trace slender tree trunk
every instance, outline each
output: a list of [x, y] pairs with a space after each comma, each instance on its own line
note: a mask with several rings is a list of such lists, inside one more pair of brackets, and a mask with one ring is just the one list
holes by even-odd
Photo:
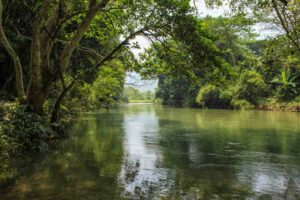
[[[291, 34], [291, 30], [289, 28], [290, 24], [287, 23], [287, 20], [284, 19], [284, 15], [280, 12], [277, 1], [275, 0], [271, 0], [272, 6], [275, 10], [276, 14], [279, 19], [281, 25], [285, 32], [287, 37], [294, 46], [299, 53], [300, 53], [300, 50], [299, 37], [293, 37], [293, 34]], [[294, 31], [296, 31], [295, 29]]]
[[60, 0], [60, 1], [53, 13], [46, 22], [44, 28], [47, 31], [42, 31], [40, 35], [41, 57], [41, 62], [42, 74], [44, 82], [43, 85], [48, 85], [52, 82], [54, 74], [53, 71], [53, 66], [51, 66], [50, 61], [50, 56], [53, 49], [54, 44], [57, 38], [59, 33], [59, 29], [60, 29], [67, 16], [68, 12], [67, 6], [65, 0]]
[[10, 44], [10, 43], [6, 37], [6, 36], [3, 29], [3, 21], [2, 17], [3, 11], [3, 5], [2, 0], [0, 0], [0, 39], [1, 43], [7, 52], [10, 56], [14, 63], [16, 80], [16, 86], [18, 97], [22, 103], [24, 103], [26, 98], [25, 91], [24, 92], [23, 78], [22, 65], [19, 57], [15, 50], [14, 50]]
[[69, 43], [64, 49], [61, 54], [59, 59], [60, 75], [62, 76], [69, 65], [70, 60], [71, 56], [76, 48], [77, 48], [86, 31], [88, 30], [89, 26], [99, 10], [106, 7], [110, 0], [103, 0], [98, 5], [96, 0], [90, 0], [89, 3], [89, 8], [84, 20], [81, 23], [77, 29], [74, 35], [71, 39]]
[[96, 15], [99, 9], [98, 5], [95, 3], [96, 4], [89, 8], [88, 13], [87, 13], [85, 18], [79, 26], [74, 35], [71, 39], [69, 43], [63, 50], [61, 54], [59, 59], [60, 75], [62, 76], [69, 65], [70, 59], [72, 54], [79, 44], [79, 43], [83, 37], [89, 26]]
[[[71, 39], [68, 45], [66, 45], [61, 54], [59, 58], [59, 71], [63, 84], [64, 84], [63, 78], [63, 74], [64, 74], [66, 69], [68, 68], [71, 57], [75, 49], [76, 49], [92, 21], [95, 17], [100, 8], [102, 8], [106, 6], [110, 0], [103, 0], [101, 4], [97, 6], [97, 2], [94, 0], [90, 0], [89, 5], [89, 9], [84, 19], [79, 26], [74, 35]], [[55, 104], [52, 111], [51, 118], [51, 122], [56, 122], [58, 119], [58, 115], [61, 104], [63, 100], [67, 94], [72, 88], [75, 85], [76, 81], [76, 77], [69, 86], [65, 87], [56, 100]]]
[[[53, 123], [58, 121], [59, 119], [59, 110], [64, 98], [66, 97], [67, 93], [71, 90], [78, 80], [82, 78], [89, 70], [87, 69], [79, 74], [67, 87], [65, 87], [56, 100], [56, 101], [52, 110], [51, 117], [51, 122]], [[137, 35], [142, 34], [145, 30], [146, 29], [141, 29], [133, 33], [129, 36], [122, 42], [117, 46], [108, 54], [98, 63], [96, 64], [96, 68], [98, 68], [104, 64], [106, 62], [111, 59], [112, 59], [113, 55], [117, 52], [126, 44], [132, 39], [136, 37]]]
[[76, 79], [72, 81], [72, 83], [65, 88], [63, 90], [58, 97], [55, 102], [51, 115], [51, 123], [57, 122], [59, 118], [59, 110], [63, 100], [69, 91], [72, 89], [76, 82]]

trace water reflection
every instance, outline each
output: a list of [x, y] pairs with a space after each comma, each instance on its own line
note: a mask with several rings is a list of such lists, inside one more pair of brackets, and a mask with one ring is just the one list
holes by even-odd
[[143, 105], [128, 105], [107, 113], [92, 113], [84, 115], [78, 122], [72, 130], [72, 137], [63, 142], [47, 154], [29, 155], [15, 161], [17, 171], [25, 172], [15, 182], [0, 190], [0, 200], [25, 199], [109, 199], [220, 199], [300, 199], [300, 115], [295, 113], [249, 111], [235, 111], [182, 109], [150, 105]]
[[155, 112], [154, 107], [146, 106], [150, 109], [139, 111], [137, 107], [127, 106], [129, 107], [125, 107], [127, 115], [124, 116], [123, 126], [125, 135], [123, 144], [125, 151], [125, 155], [122, 168], [119, 179], [124, 188], [123, 197], [138, 198], [136, 199], [145, 198], [150, 199], [155, 193], [158, 189], [162, 194], [164, 190], [168, 190], [169, 186], [166, 184], [159, 188], [160, 183], [168, 181], [168, 170], [161, 168], [158, 166], [162, 159], [161, 151], [157, 145], [159, 137], [159, 128], [158, 119]]
[[[299, 126], [299, 114], [291, 113], [278, 113], [254, 111], [240, 112], [235, 111], [178, 109], [165, 107], [152, 107], [145, 109], [136, 105], [131, 107], [125, 107], [124, 128], [125, 136], [124, 149], [127, 154], [124, 158], [120, 179], [125, 188], [125, 196], [134, 198], [141, 194], [141, 198], [160, 199], [246, 199], [295, 199], [300, 198], [300, 176], [299, 155], [300, 149], [296, 146], [300, 143]], [[133, 177], [126, 183], [126, 172], [135, 169]]]
[[14, 183], [8, 184], [7, 187], [0, 189], [0, 199], [4, 200], [8, 199], [13, 200], [21, 199], [30, 200], [34, 199], [38, 200], [57, 199], [69, 200], [84, 199], [118, 199], [120, 189], [117, 177], [119, 173], [123, 155], [122, 140], [122, 127], [118, 126], [123, 122], [123, 115], [114, 114], [96, 114], [98, 115], [89, 114], [84, 117], [76, 124], [72, 130], [73, 133], [69, 139], [60, 143], [57, 147], [47, 154], [29, 155], [24, 158], [17, 159], [15, 165], [18, 171], [23, 171], [22, 176], [17, 179]]

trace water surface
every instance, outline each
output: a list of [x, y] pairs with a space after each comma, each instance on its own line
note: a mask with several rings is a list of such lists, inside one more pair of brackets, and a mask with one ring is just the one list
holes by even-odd
[[15, 170], [19, 171], [21, 175], [17, 180], [0, 189], [0, 200], [30, 199], [57, 200], [102, 199], [106, 200], [121, 199], [270, 199], [300, 199], [300, 115], [295, 113], [252, 111], [207, 110], [175, 108], [159, 106], [148, 104], [130, 104], [108, 112], [83, 114], [70, 130], [71, 137], [61, 142], [49, 152], [42, 154], [27, 155], [14, 161]]

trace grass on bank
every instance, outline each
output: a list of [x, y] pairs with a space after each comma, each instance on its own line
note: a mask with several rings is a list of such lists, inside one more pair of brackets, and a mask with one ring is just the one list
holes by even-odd
[[300, 97], [297, 97], [295, 101], [289, 102], [279, 102], [275, 99], [269, 99], [262, 103], [257, 107], [258, 110], [262, 110], [279, 111], [296, 112], [300, 112]]

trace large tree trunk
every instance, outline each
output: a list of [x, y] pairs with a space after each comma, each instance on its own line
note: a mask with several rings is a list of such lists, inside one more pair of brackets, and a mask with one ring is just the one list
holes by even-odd
[[45, 0], [41, 8], [35, 17], [33, 24], [32, 38], [31, 51], [30, 76], [30, 80], [27, 92], [27, 103], [29, 110], [35, 113], [39, 114], [43, 114], [43, 106], [45, 102], [49, 92], [45, 89], [44, 84], [42, 64], [42, 60], [41, 56], [42, 48], [46, 48], [44, 45], [41, 49], [41, 40], [40, 35], [44, 32], [43, 27], [46, 20], [50, 11], [49, 7], [51, 6], [50, 0]]
[[[75, 49], [76, 49], [92, 21], [96, 15], [100, 8], [105, 7], [110, 0], [104, 0], [98, 5], [96, 0], [90, 0], [88, 12], [76, 31], [74, 35], [70, 40], [63, 50], [59, 58], [59, 70], [56, 71], [60, 74], [54, 74], [49, 76], [49, 56], [51, 52], [53, 39], [50, 37], [49, 39], [49, 34], [48, 30], [47, 30], [47, 35], [42, 36], [38, 39], [34, 39], [36, 35], [34, 35], [39, 33], [34, 31], [38, 29], [40, 24], [37, 24], [36, 29], [34, 25], [33, 34], [32, 51], [31, 76], [30, 83], [28, 91], [28, 105], [32, 111], [40, 114], [43, 110], [43, 105], [47, 98], [52, 85], [56, 80], [57, 82], [57, 77], [60, 77], [64, 83], [63, 79], [63, 75], [65, 71], [69, 65], [70, 59]], [[49, 22], [45, 27], [46, 29], [48, 28], [50, 32], [55, 32], [58, 26], [61, 16], [54, 14], [48, 21]], [[58, 9], [62, 9], [59, 6]], [[58, 14], [61, 12], [57, 12]], [[40, 19], [36, 20], [39, 21]]]
[[48, 95], [48, 92], [46, 92], [40, 89], [40, 87], [35, 87], [38, 85], [32, 84], [31, 84], [28, 91], [27, 95], [28, 95], [27, 101], [27, 105], [30, 112], [33, 112], [37, 114], [42, 115], [43, 113], [43, 107]]
[[[67, 7], [64, 0], [54, 2], [50, 0], [44, 0], [39, 10], [35, 13], [35, 17], [33, 22], [31, 50], [30, 67], [30, 79], [27, 91], [27, 96], [26, 100], [29, 110], [36, 113], [41, 114], [43, 113], [43, 106], [48, 97], [49, 91], [51, 91], [52, 86], [60, 77], [63, 81], [63, 75], [68, 67], [69, 65], [70, 59], [74, 51], [83, 37], [89, 26], [99, 10], [107, 5], [110, 0], [103, 0], [99, 3], [95, 0], [89, 0], [89, 4], [87, 14], [72, 37], [59, 56], [58, 65], [58, 69], [51, 70], [49, 59], [58, 31], [66, 17]], [[19, 96], [23, 99], [25, 99], [25, 95], [23, 83], [22, 70], [22, 66], [19, 58], [17, 54], [10, 45], [4, 34], [2, 27], [2, 12], [3, 8], [2, 4], [2, 0], [0, 0], [0, 11], [1, 16], [0, 20], [1, 24], [0, 31], [1, 41], [13, 60], [16, 70], [17, 88]], [[58, 98], [57, 110], [61, 101]], [[54, 4], [58, 5], [55, 7], [51, 6]], [[49, 15], [51, 11], [53, 15]], [[67, 90], [65, 86], [63, 90]]]
[[[27, 91], [27, 103], [28, 109], [32, 112], [39, 114], [43, 114], [43, 106], [48, 97], [54, 83], [60, 78], [63, 80], [63, 76], [67, 68], [68, 68], [71, 57], [75, 49], [76, 49], [92, 21], [95, 17], [98, 11], [106, 6], [110, 0], [102, 0], [101, 3], [97, 3], [97, 0], [89, 0], [89, 4], [87, 13], [85, 17], [78, 27], [73, 36], [63, 50], [58, 60], [58, 69], [51, 70], [49, 59], [58, 31], [66, 17], [67, 11], [67, 7], [64, 0], [56, 1], [44, 0], [39, 10], [35, 13], [35, 17], [33, 23], [31, 48], [30, 69], [30, 79]], [[22, 77], [22, 68], [19, 57], [9, 44], [5, 36], [1, 26], [0, 31], [1, 41], [6, 49], [13, 59], [16, 70], [17, 88], [19, 96], [25, 99], [25, 95]], [[2, 0], [0, 0], [1, 5], [0, 10], [2, 14]], [[2, 16], [1, 17], [1, 24], [2, 26]], [[60, 106], [56, 106], [58, 110]], [[54, 3], [56, 6], [52, 7]], [[53, 14], [49, 15], [51, 11]]]
[[6, 37], [6, 36], [3, 30], [3, 18], [2, 20], [3, 7], [2, 0], [0, 0], [0, 41], [3, 46], [7, 52], [10, 56], [14, 63], [15, 70], [16, 86], [18, 97], [22, 103], [25, 102], [26, 97], [25, 94], [23, 82], [23, 76], [22, 67], [19, 56], [18, 55], [15, 50], [14, 50], [10, 44], [10, 43]]

